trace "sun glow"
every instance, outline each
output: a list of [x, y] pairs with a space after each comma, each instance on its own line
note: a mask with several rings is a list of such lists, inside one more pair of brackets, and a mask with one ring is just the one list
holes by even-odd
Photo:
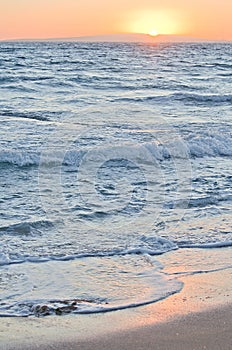
[[157, 30], [153, 29], [147, 33], [152, 36], [157, 36], [158, 34]]
[[159, 34], [177, 34], [184, 33], [187, 27], [186, 22], [182, 15], [174, 10], [169, 10], [167, 9], [165, 10], [150, 11], [146, 10], [138, 12], [138, 11], [131, 13], [126, 13], [124, 20], [124, 31], [135, 33], [142, 33], [151, 35], [155, 36]]

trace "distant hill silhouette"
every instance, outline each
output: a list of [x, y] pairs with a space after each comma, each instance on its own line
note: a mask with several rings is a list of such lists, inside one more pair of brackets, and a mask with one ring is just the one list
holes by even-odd
[[210, 40], [191, 37], [190, 36], [168, 35], [161, 34], [154, 36], [148, 34], [134, 33], [129, 33], [125, 34], [114, 34], [106, 35], [88, 36], [72, 37], [58, 38], [28, 39], [19, 39], [3, 40], [6, 41], [49, 41], [53, 42], [60, 41], [86, 42], [123, 42], [128, 43], [133, 42], [142, 43], [177, 42], [210, 42]]
[[167, 35], [163, 35], [161, 34], [156, 36], [152, 36], [147, 34], [139, 34], [141, 33], [136, 34], [130, 33], [132, 34], [116, 34], [106, 35], [88, 36], [76, 37], [72, 38], [50, 39], [51, 40], [73, 41], [82, 42], [152, 42], [191, 42], [208, 41], [206, 40], [200, 39], [187, 36]]
[[102, 41], [109, 42], [182, 42], [203, 41], [199, 39], [186, 36], [172, 35], [167, 35], [161, 34], [154, 36], [147, 34], [141, 34], [137, 33], [139, 34], [118, 34], [104, 35], [90, 36], [86, 36], [74, 38], [71, 39], [76, 41], [97, 42], [104, 42]]

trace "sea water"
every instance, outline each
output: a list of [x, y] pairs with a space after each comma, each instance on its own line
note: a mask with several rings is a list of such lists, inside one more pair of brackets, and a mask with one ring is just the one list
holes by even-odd
[[[167, 254], [166, 267], [169, 263], [168, 252], [188, 247], [190, 256], [196, 251], [192, 248], [218, 249], [232, 245], [232, 129], [232, 93], [232, 43], [131, 44], [117, 43], [35, 42], [0, 42], [0, 123], [0, 173], [1, 183], [0, 218], [0, 316], [38, 316], [54, 314], [104, 312], [155, 302], [180, 291], [183, 286], [175, 275], [165, 273], [157, 255]], [[231, 266], [231, 262], [212, 261], [204, 267], [208, 271]], [[189, 270], [194, 271], [189, 260]]]

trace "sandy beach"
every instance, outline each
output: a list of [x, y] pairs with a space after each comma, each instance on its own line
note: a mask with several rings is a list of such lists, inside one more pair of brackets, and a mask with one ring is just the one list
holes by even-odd
[[170, 322], [158, 324], [151, 326], [143, 327], [129, 331], [118, 332], [97, 338], [92, 338], [80, 341], [76, 340], [68, 341], [70, 340], [55, 342], [48, 342], [45, 344], [41, 341], [25, 345], [3, 345], [3, 349], [38, 349], [45, 350], [49, 349], [53, 350], [70, 349], [78, 349], [89, 350], [94, 349], [98, 350], [109, 349], [115, 350], [119, 349], [140, 350], [146, 349], [175, 350], [199, 350], [203, 349], [218, 350], [230, 350], [232, 346], [231, 335], [232, 304], [228, 304], [225, 308], [217, 308], [207, 312], [198, 313], [194, 313], [184, 317], [178, 318]]
[[[174, 349], [197, 350], [204, 349], [217, 350], [221, 349], [228, 350], [232, 348], [231, 334], [232, 300], [231, 291], [231, 268], [220, 271], [183, 276], [179, 278], [185, 283], [182, 291], [160, 302], [146, 306], [127, 310], [100, 314], [38, 318], [1, 318], [0, 334], [1, 340], [1, 349], [7, 350], [36, 349], [81, 349], [85, 350], [96, 349], [132, 349], [138, 350], [147, 349]], [[214, 258], [222, 256], [229, 259], [231, 255], [231, 249], [225, 249], [213, 250]], [[169, 254], [175, 264], [177, 263], [179, 252]], [[205, 255], [206, 251], [202, 250], [200, 254]]]
[[[107, 349], [117, 350], [118, 349], [129, 349], [133, 350], [154, 349], [167, 350], [165, 349], [184, 350], [198, 350], [202, 349], [219, 350], [228, 350], [232, 348], [231, 333], [231, 328], [232, 306], [231, 304], [224, 308], [220, 308], [207, 312], [191, 314], [185, 317], [178, 318], [174, 321], [120, 333], [116, 333], [110, 336], [105, 336], [99, 339], [95, 339], [81, 342], [62, 343], [58, 346], [51, 346], [51, 349], [81, 349], [85, 350], [96, 349], [100, 350]], [[48, 346], [41, 349], [49, 349]]]

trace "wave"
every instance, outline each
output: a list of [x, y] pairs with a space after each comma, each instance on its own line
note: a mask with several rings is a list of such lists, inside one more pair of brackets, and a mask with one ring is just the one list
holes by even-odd
[[107, 301], [92, 300], [84, 299], [58, 300], [33, 300], [13, 303], [5, 309], [4, 307], [0, 307], [0, 317], [24, 317], [35, 316], [37, 317], [53, 315], [60, 316], [70, 314], [88, 314], [105, 313], [115, 311], [123, 310], [151, 304], [165, 299], [172, 295], [180, 292], [183, 286], [181, 282], [176, 282], [169, 291], [164, 291], [162, 295], [158, 296], [142, 301], [134, 302], [126, 304], [111, 305], [111, 303]]
[[10, 151], [6, 150], [0, 150], [0, 163], [4, 164], [4, 163], [21, 167], [28, 166], [38, 166], [40, 162], [40, 153], [34, 152], [19, 151], [15, 150]]
[[[142, 255], [155, 256], [164, 254], [171, 251], [177, 250], [180, 248], [215, 248], [228, 247], [232, 246], [232, 241], [225, 241], [221, 242], [219, 241], [202, 243], [198, 244], [189, 242], [174, 242], [171, 240], [163, 237], [157, 236], [150, 237], [142, 236], [139, 243], [135, 245], [123, 248], [115, 248], [111, 250], [98, 250], [79, 252], [69, 255], [67, 254], [35, 256], [25, 255], [27, 256], [20, 255], [18, 258], [9, 254], [0, 253], [0, 266], [7, 265], [15, 265], [27, 263], [46, 263], [50, 261], [65, 262], [88, 258], [102, 258], [117, 257], [131, 255]], [[52, 222], [46, 221], [37, 221], [39, 222], [11, 225], [8, 227], [3, 227], [0, 229], [0, 233], [15, 235], [31, 235], [35, 234], [37, 235], [53, 226]]]
[[49, 80], [49, 81], [54, 79], [53, 77], [49, 76], [30, 76], [24, 75], [26, 76], [21, 76], [20, 79], [24, 81], [38, 82], [45, 81]]
[[230, 72], [232, 68], [232, 64], [228, 63], [226, 63], [220, 62], [219, 64], [219, 62], [214, 64], [215, 66], [226, 70], [230, 70]]
[[27, 112], [28, 113], [22, 112], [17, 112], [5, 111], [1, 111], [0, 114], [0, 119], [3, 115], [3, 117], [11, 117], [18, 118], [29, 119], [41, 121], [49, 121], [51, 120], [47, 117], [43, 115], [46, 113], [42, 112], [33, 113]]
[[4, 234], [17, 235], [31, 235], [37, 233], [41, 233], [42, 230], [48, 229], [54, 226], [52, 222], [47, 220], [37, 220], [39, 221], [29, 222], [23, 222], [0, 227], [0, 235]]
[[[183, 142], [178, 141], [170, 143], [162, 144], [156, 142], [142, 143], [140, 145], [132, 146], [120, 146], [120, 160], [127, 159], [128, 155], [128, 148], [131, 155], [134, 151], [135, 158], [141, 161], [147, 158], [147, 153], [149, 152], [155, 160], [161, 161], [172, 158], [181, 158], [185, 159], [190, 158], [219, 157], [232, 157], [232, 134], [228, 132], [223, 134], [216, 133], [211, 135], [191, 134], [187, 140], [183, 140]], [[68, 150], [64, 156], [64, 152], [54, 151], [46, 152], [46, 157], [41, 157], [41, 152], [18, 150], [0, 150], [0, 163], [7, 163], [11, 165], [15, 165], [20, 167], [29, 166], [37, 166], [42, 165], [53, 166], [60, 165], [77, 169], [83, 156], [89, 151], [79, 150]], [[94, 154], [100, 153], [103, 151], [109, 153], [109, 159], [118, 159], [118, 153], [109, 147], [104, 149], [95, 147], [94, 150]], [[182, 149], [185, 144], [186, 150]], [[123, 147], [125, 151], [123, 155]]]
[[203, 249], [208, 248], [221, 248], [232, 247], [232, 241], [223, 241], [221, 242], [214, 242], [208, 243], [194, 244], [181, 244], [180, 243], [179, 248], [199, 248]]
[[6, 75], [5, 77], [4, 75], [0, 77], [0, 82], [1, 84], [15, 82], [16, 80], [14, 76], [10, 76]]
[[4, 317], [9, 316], [14, 317], [43, 316], [54, 315], [99, 313], [125, 309], [148, 304], [164, 299], [171, 295], [180, 291], [183, 287], [183, 283], [163, 272], [163, 266], [159, 262], [153, 261], [146, 256], [142, 257], [132, 256], [119, 256], [105, 259], [99, 258], [89, 259], [84, 259], [79, 263], [70, 261], [69, 263], [60, 263], [48, 262], [40, 266], [28, 262], [25, 266], [9, 266], [1, 268], [1, 272], [0, 276], [2, 283], [0, 310], [0, 316]]
[[[28, 256], [17, 258], [12, 258], [7, 254], [0, 254], [0, 265], [10, 265], [21, 264], [26, 262], [37, 263], [44, 263], [50, 261], [71, 261], [79, 259], [97, 257], [101, 258], [106, 257], [120, 256], [131, 255], [142, 255], [146, 254], [151, 256], [164, 254], [166, 252], [178, 249], [178, 246], [170, 240], [157, 236], [153, 237], [142, 237], [139, 245], [134, 246], [123, 249], [116, 249], [104, 251], [93, 251], [74, 254], [70, 255], [56, 256]], [[31, 233], [34, 228], [39, 229], [52, 227], [52, 223], [42, 221], [31, 224], [11, 225], [6, 229], [1, 227], [0, 234], [1, 230], [6, 233], [15, 234], [27, 234]]]
[[179, 93], [181, 94], [174, 94], [174, 99], [175, 99], [179, 100], [188, 102], [187, 101], [195, 103], [203, 103], [216, 104], [231, 103], [232, 101], [232, 96], [231, 94], [221, 95], [214, 95], [216, 94], [211, 95], [207, 95], [191, 94], [183, 94]]
[[[109, 289], [108, 283], [106, 288], [111, 294], [102, 292], [101, 297], [96, 297], [99, 293], [96, 292], [87, 294], [83, 293], [80, 297], [76, 296], [78, 292], [77, 287], [74, 291], [63, 289], [64, 298], [56, 291], [66, 287], [63, 279], [66, 274], [73, 276], [74, 281], [83, 272], [78, 270], [76, 264], [65, 264], [64, 270], [60, 269], [65, 275], [59, 274], [54, 276], [54, 285], [47, 282], [47, 275], [43, 276], [42, 271], [47, 271], [51, 266], [49, 260], [45, 261], [45, 266], [39, 269], [41, 275], [36, 276], [37, 283], [41, 280], [49, 292], [48, 296], [42, 286], [37, 290], [38, 286], [29, 293], [30, 289], [23, 290], [24, 286], [23, 283], [21, 293], [14, 294], [5, 287], [7, 291], [4, 302], [0, 306], [0, 317], [27, 317], [31, 316], [42, 317], [52, 315], [60, 316], [70, 314], [82, 314], [103, 313], [131, 308], [150, 304], [164, 299], [176, 293], [180, 292], [184, 284], [176, 279], [174, 275], [190, 275], [228, 269], [231, 265], [222, 268], [214, 269], [187, 271], [168, 274], [162, 272], [163, 265], [159, 264], [153, 264], [151, 260], [145, 256], [142, 264], [147, 263], [141, 267], [139, 260], [135, 257], [133, 265], [133, 272], [122, 269], [121, 258], [118, 260], [120, 268], [115, 277], [118, 283], [115, 290]], [[120, 289], [120, 277], [125, 281], [129, 276], [136, 282], [137, 291], [135, 296], [131, 296], [123, 293]], [[7, 268], [7, 275], [3, 273], [3, 282], [5, 276], [9, 281], [9, 274], [19, 276], [21, 269], [17, 269], [13, 266]], [[28, 274], [32, 273], [32, 278], [31, 283], [34, 287], [33, 270], [36, 271], [30, 263], [27, 268]], [[114, 277], [106, 271], [107, 275], [110, 279], [109, 283], [114, 283]], [[140, 281], [141, 294], [138, 294], [138, 277]], [[230, 245], [226, 242], [216, 247], [226, 247]], [[215, 248], [216, 244], [204, 246], [206, 248]], [[143, 289], [143, 279], [146, 287], [149, 283], [150, 288]], [[53, 266], [55, 270], [59, 271], [59, 266]], [[101, 258], [100, 264], [102, 268], [104, 263]], [[90, 269], [87, 271], [91, 274], [95, 272]], [[89, 279], [85, 275], [87, 284]], [[105, 261], [108, 265], [109, 258]], [[54, 291], [49, 289], [54, 286]], [[25, 299], [24, 293], [29, 299]], [[95, 279], [99, 280], [97, 274]], [[194, 248], [198, 247], [194, 244]], [[45, 300], [44, 296], [48, 297]]]
[[144, 102], [167, 103], [172, 103], [175, 101], [180, 101], [185, 103], [202, 105], [210, 106], [214, 105], [231, 104], [232, 102], [232, 96], [231, 94], [219, 95], [214, 94], [210, 95], [206, 95], [191, 93], [171, 93], [173, 94], [163, 95], [149, 96], [133, 98], [128, 97], [120, 98], [113, 101], [128, 102]]
[[178, 208], [201, 208], [209, 206], [218, 205], [219, 202], [224, 202], [231, 201], [232, 199], [232, 195], [230, 194], [226, 194], [228, 195], [211, 195], [193, 198], [191, 198], [187, 201], [188, 200], [180, 200], [169, 202], [164, 204], [164, 207], [169, 209]]
[[13, 92], [16, 91], [18, 91], [22, 93], [35, 93], [36, 91], [36, 89], [31, 87], [24, 86], [22, 83], [16, 83], [18, 84], [13, 83], [15, 84], [5, 85], [2, 87], [5, 89], [7, 89]]
[[207, 156], [211, 157], [220, 156], [225, 156], [232, 157], [232, 133], [228, 132], [224, 133], [216, 133], [209, 135], [205, 134], [199, 135], [191, 135], [187, 141], [188, 148], [191, 156], [194, 157], [201, 158]]

